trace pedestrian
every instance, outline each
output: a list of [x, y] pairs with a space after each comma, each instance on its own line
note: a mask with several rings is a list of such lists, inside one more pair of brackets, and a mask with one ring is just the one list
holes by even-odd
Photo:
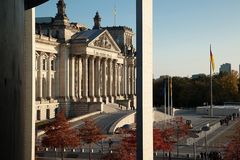
[[169, 152], [169, 160], [171, 160], [171, 152]]
[[110, 137], [108, 144], [109, 144], [109, 151], [111, 149], [113, 141], [112, 143], [112, 141]]
[[203, 154], [204, 153], [200, 152], [200, 158], [203, 159]]

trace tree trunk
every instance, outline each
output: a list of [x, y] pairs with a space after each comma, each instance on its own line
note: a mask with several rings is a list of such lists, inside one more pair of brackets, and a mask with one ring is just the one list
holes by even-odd
[[165, 151], [163, 149], [163, 160], [165, 160]]
[[64, 147], [61, 147], [61, 160], [64, 160]]
[[89, 160], [91, 160], [91, 144], [89, 144]]

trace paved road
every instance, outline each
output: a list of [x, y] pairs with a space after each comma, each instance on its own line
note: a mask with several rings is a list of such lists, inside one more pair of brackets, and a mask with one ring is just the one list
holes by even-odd
[[[197, 115], [194, 110], [189, 110], [191, 111], [183, 111], [176, 115], [177, 116], [181, 116], [185, 119], [188, 119], [192, 121], [193, 128], [196, 129], [200, 129], [205, 125], [208, 123], [211, 125], [218, 123], [221, 118], [222, 117], [216, 118], [210, 118], [202, 117], [202, 115]], [[215, 139], [220, 136], [224, 134], [234, 125], [235, 125], [236, 121], [230, 121], [229, 124], [229, 126], [226, 126], [226, 124], [222, 125], [222, 126], [211, 133], [207, 135], [207, 140], [209, 145], [210, 144], [212, 146], [208, 146], [208, 151], [216, 150], [221, 151], [224, 149], [220, 146], [220, 147], [215, 143]], [[192, 155], [194, 154], [194, 150], [193, 145], [182, 145], [180, 146], [179, 147], [179, 151], [180, 155], [184, 155], [185, 156], [188, 154]], [[205, 152], [205, 137], [202, 138], [197, 141], [196, 146], [196, 150], [198, 156], [200, 153], [201, 152]], [[174, 152], [173, 154], [176, 154], [176, 146]], [[161, 153], [162, 152], [158, 153], [161, 154]]]

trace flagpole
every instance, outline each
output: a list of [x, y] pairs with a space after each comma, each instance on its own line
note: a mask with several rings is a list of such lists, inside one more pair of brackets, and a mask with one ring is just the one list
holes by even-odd
[[168, 78], [168, 113], [170, 116], [170, 106], [169, 103], [170, 105], [170, 101], [169, 88], [169, 75]]
[[164, 85], [164, 123], [166, 120], [166, 81], [165, 80], [163, 81]]
[[170, 114], [173, 115], [173, 98], [172, 93], [173, 91], [172, 78], [171, 76], [171, 91], [170, 95], [171, 97], [171, 101]]
[[[213, 117], [213, 108], [212, 110], [213, 105], [213, 101], [212, 88], [212, 60], [210, 57], [210, 117]], [[210, 53], [211, 51], [211, 43], [210, 45]]]

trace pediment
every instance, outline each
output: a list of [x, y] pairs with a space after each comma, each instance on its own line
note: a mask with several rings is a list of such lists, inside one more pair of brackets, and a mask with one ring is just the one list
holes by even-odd
[[98, 36], [91, 41], [91, 43], [89, 43], [89, 47], [90, 46], [96, 47], [109, 50], [119, 52], [121, 52], [120, 48], [118, 46], [110, 34], [106, 29], [104, 32], [103, 32]]

